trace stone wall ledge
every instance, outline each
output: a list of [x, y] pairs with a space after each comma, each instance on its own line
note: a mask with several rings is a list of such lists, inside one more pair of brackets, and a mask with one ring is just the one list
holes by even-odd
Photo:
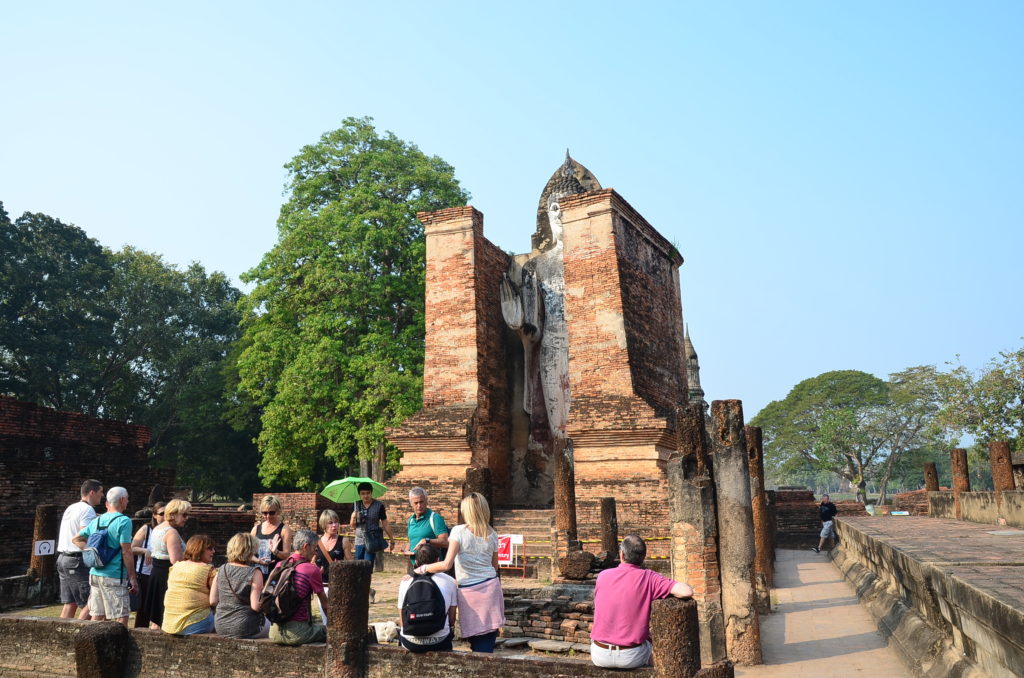
[[965, 678], [1020, 678], [1024, 671], [1024, 534], [1008, 534], [995, 526], [920, 517], [860, 517], [838, 519], [840, 546], [831, 553], [834, 563], [853, 587], [883, 634], [914, 676]]
[[[256, 676], [324, 675], [325, 644], [290, 647], [276, 645], [266, 640], [236, 640], [210, 634], [187, 637], [171, 636], [158, 631], [132, 629], [127, 676], [153, 678], [196, 678]], [[491, 655], [460, 652], [417, 655], [393, 645], [370, 645], [367, 678], [389, 678], [406, 675], [428, 678], [455, 676], [487, 676], [491, 678], [536, 678], [541, 675], [556, 678], [610, 678], [623, 672], [601, 669], [587, 662], [549, 658], [535, 655]], [[76, 676], [74, 639], [90, 622], [47, 618], [0, 615], [0, 677]], [[655, 673], [650, 669], [639, 669], [628, 674], [640, 678], [651, 678]], [[711, 668], [703, 670], [702, 675], [714, 675]]]

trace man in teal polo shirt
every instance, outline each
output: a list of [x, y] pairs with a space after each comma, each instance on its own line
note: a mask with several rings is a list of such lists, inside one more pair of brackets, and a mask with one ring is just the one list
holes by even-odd
[[[409, 491], [409, 500], [414, 512], [408, 519], [407, 534], [409, 541], [409, 551], [414, 554], [418, 547], [424, 543], [430, 544], [440, 551], [442, 560], [448, 545], [448, 529], [442, 516], [427, 507], [427, 493], [423, 488], [415, 487]], [[413, 563], [414, 556], [410, 556], [410, 563]]]
[[106, 499], [107, 512], [92, 520], [72, 541], [80, 549], [86, 548], [89, 535], [101, 529], [107, 529], [107, 544], [112, 548], [119, 548], [119, 552], [101, 568], [91, 567], [89, 577], [91, 590], [88, 604], [92, 621], [113, 620], [127, 625], [130, 612], [130, 592], [138, 592], [138, 584], [132, 551], [132, 520], [124, 514], [128, 504], [128, 493], [124, 487], [113, 487], [107, 492]]

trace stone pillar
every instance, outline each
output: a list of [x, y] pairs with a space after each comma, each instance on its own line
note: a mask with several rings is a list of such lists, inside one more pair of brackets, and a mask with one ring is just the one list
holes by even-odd
[[369, 596], [372, 568], [368, 561], [343, 561], [333, 561], [330, 567], [330, 582], [327, 613], [328, 619], [327, 650], [325, 657], [325, 678], [365, 678], [368, 670], [367, 636]]
[[712, 446], [715, 486], [718, 509], [719, 542], [721, 566], [722, 601], [725, 618], [725, 634], [728, 657], [737, 664], [754, 665], [762, 663], [759, 620], [755, 605], [754, 574], [755, 550], [749, 474], [743, 427], [742, 403], [738, 399], [712, 402]]
[[557, 437], [553, 444], [552, 460], [554, 464], [553, 480], [556, 539], [555, 549], [558, 556], [566, 555], [570, 551], [580, 550], [577, 533], [577, 524], [574, 474], [571, 441]]
[[962, 520], [962, 509], [960, 496], [962, 492], [968, 492], [971, 490], [966, 450], [961, 448], [951, 450], [952, 483], [953, 485], [954, 507], [955, 516], [957, 520]]
[[610, 563], [618, 558], [618, 543], [619, 545], [616, 502], [614, 497], [603, 497], [600, 501], [601, 541], [601, 550], [607, 554], [605, 562]]
[[127, 666], [129, 645], [131, 640], [129, 629], [121, 623], [113, 621], [92, 622], [82, 627], [80, 632], [74, 637], [74, 647], [76, 666], [76, 674], [78, 678], [121, 678], [128, 675]]
[[[56, 564], [56, 545], [59, 533], [59, 528], [63, 512], [61, 507], [56, 505], [36, 505], [33, 539], [33, 554], [29, 565], [39, 580], [47, 581], [54, 575]], [[48, 555], [35, 555], [34, 544], [42, 540], [54, 540], [54, 547]]]
[[715, 492], [708, 455], [704, 411], [701, 403], [691, 403], [677, 411], [678, 451], [666, 464], [670, 502], [671, 569], [673, 579], [689, 584], [693, 588], [700, 625], [700, 647], [702, 664], [710, 664], [726, 658], [725, 627], [722, 605], [718, 545], [718, 528]]
[[[491, 513], [492, 523], [494, 514], [493, 496], [492, 473], [489, 468], [481, 467], [471, 467], [466, 469], [464, 486], [463, 487], [463, 497], [467, 496], [475, 492], [480, 494], [487, 500]], [[459, 517], [459, 523], [465, 522], [464, 521], [460, 508]]]
[[989, 447], [993, 482], [996, 498], [997, 508], [1002, 518], [1002, 492], [1015, 490], [1010, 448], [1008, 441], [991, 441]]
[[769, 586], [774, 588], [774, 563], [776, 559], [777, 537], [778, 528], [777, 507], [777, 496], [775, 490], [766, 490], [767, 509], [769, 526], [770, 552], [772, 560], [772, 565], [769, 571]]
[[759, 615], [770, 613], [770, 582], [772, 577], [770, 571], [773, 567], [766, 495], [764, 489], [763, 441], [761, 427], [745, 426], [744, 433], [748, 462], [748, 470], [750, 482], [751, 503], [756, 556], [754, 569], [755, 583], [755, 601]]
[[704, 668], [699, 671], [696, 678], [735, 678], [735, 670], [732, 661], [724, 660]]
[[940, 490], [936, 466], [935, 462], [926, 462], [923, 467], [925, 486], [926, 491], [931, 492]]
[[700, 634], [697, 609], [697, 603], [691, 599], [670, 598], [654, 601], [651, 608], [650, 629], [653, 649], [654, 675], [658, 678], [693, 678], [700, 669]]

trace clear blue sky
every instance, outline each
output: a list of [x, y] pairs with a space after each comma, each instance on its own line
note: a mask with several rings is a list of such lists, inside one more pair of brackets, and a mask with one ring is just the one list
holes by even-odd
[[485, 216], [485, 235], [507, 251], [527, 252], [539, 192], [568, 147], [608, 187], [614, 188], [681, 249], [684, 315], [701, 358], [703, 383], [709, 398], [742, 398], [748, 417], [803, 379], [831, 369], [858, 369], [882, 375], [916, 364], [941, 364], [960, 353], [965, 364], [978, 368], [999, 351], [1020, 346], [1024, 328], [1020, 265], [1024, 242], [1024, 2], [827, 2], [702, 3], [359, 3], [181, 2], [154, 8], [150, 3], [10, 3], [0, 22], [0, 197], [11, 216], [38, 210], [75, 224], [110, 248], [131, 244], [184, 266], [192, 260], [236, 278], [274, 244], [287, 160], [347, 116], [374, 116], [377, 125], [449, 161]]

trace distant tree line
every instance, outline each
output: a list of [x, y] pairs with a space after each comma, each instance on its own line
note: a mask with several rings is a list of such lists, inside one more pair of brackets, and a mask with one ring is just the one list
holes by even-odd
[[12, 221], [0, 202], [0, 393], [61, 410], [146, 425], [152, 429], [152, 455], [155, 462], [177, 468], [180, 483], [193, 486], [200, 494], [245, 495], [257, 485], [256, 469], [257, 453], [250, 432], [231, 426], [225, 417], [228, 411], [225, 390], [231, 347], [239, 335], [239, 292], [222, 273], [208, 274], [198, 263], [181, 270], [164, 262], [160, 256], [129, 247], [113, 252], [85, 234], [84, 230], [48, 215], [28, 212]]
[[863, 498], [871, 488], [883, 503], [890, 487], [917, 489], [923, 482], [922, 467], [925, 462], [935, 461], [942, 481], [950, 484], [949, 450], [966, 438], [973, 481], [976, 486], [990, 485], [988, 442], [1007, 439], [1015, 450], [1024, 451], [1024, 348], [1002, 353], [976, 373], [959, 364], [945, 373], [932, 366], [913, 367], [890, 375], [888, 381], [854, 370], [827, 372], [798, 383], [783, 400], [770, 402], [750, 423], [763, 428], [766, 469], [770, 482], [779, 485], [798, 484], [824, 487], [844, 485]]

